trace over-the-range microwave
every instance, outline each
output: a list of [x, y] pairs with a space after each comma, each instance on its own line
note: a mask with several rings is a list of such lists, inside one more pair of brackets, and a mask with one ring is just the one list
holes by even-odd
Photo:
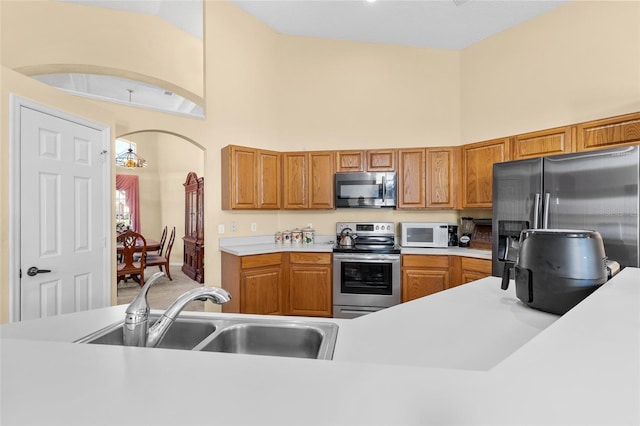
[[448, 247], [449, 237], [448, 224], [440, 222], [400, 222], [400, 234], [401, 246], [406, 247], [444, 248]]
[[396, 172], [339, 172], [335, 174], [335, 208], [395, 208], [396, 204]]

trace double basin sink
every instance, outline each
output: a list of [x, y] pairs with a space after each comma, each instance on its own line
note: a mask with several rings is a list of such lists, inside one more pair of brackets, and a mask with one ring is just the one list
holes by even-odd
[[[232, 318], [209, 316], [183, 316], [175, 320], [158, 346], [160, 348], [215, 352], [293, 357], [331, 360], [333, 355], [338, 329], [337, 323], [300, 320], [286, 320], [243, 318]], [[77, 343], [123, 345], [123, 322], [118, 322], [78, 340]], [[149, 317], [149, 326], [153, 325], [160, 315], [152, 313]]]

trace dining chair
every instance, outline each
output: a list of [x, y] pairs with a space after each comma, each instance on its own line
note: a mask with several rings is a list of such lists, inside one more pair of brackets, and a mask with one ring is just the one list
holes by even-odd
[[175, 237], [176, 228], [173, 226], [166, 249], [163, 256], [155, 254], [149, 254], [146, 256], [145, 265], [148, 266], [158, 266], [161, 272], [164, 266], [165, 272], [167, 277], [172, 281], [169, 264], [170, 262], [170, 256]]
[[[144, 272], [146, 261], [146, 239], [140, 234], [130, 230], [117, 236], [117, 242], [122, 244], [122, 256], [117, 265], [117, 280], [126, 279], [129, 275], [142, 285], [144, 285]], [[141, 256], [137, 259], [133, 258], [137, 252]]]
[[[158, 255], [162, 255], [162, 252], [166, 242], [167, 232], [167, 227], [166, 224], [161, 235], [160, 244], [157, 250], [157, 254]], [[141, 255], [139, 252], [134, 255], [134, 260], [137, 261], [140, 259]], [[156, 254], [156, 253], [148, 253], [147, 256], [148, 256], [152, 254]]]
[[167, 233], [167, 228], [169, 228], [165, 225], [162, 233], [160, 241], [160, 245], [157, 251], [158, 256], [159, 255], [162, 255], [163, 251], [166, 241]]

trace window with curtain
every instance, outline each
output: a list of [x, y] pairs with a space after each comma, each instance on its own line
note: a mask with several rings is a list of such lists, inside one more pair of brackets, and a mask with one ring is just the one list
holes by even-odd
[[[116, 225], [119, 226], [129, 226], [129, 228], [139, 233], [141, 228], [140, 223], [139, 200], [139, 187], [138, 176], [134, 175], [118, 175], [116, 177], [116, 191], [121, 192], [125, 197], [120, 196], [120, 200], [124, 199], [124, 204], [121, 211], [119, 205], [116, 206], [116, 223], [127, 223], [124, 225]], [[116, 197], [118, 203], [118, 194]]]

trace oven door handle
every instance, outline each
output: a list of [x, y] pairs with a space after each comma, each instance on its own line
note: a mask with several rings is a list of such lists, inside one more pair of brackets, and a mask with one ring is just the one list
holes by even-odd
[[351, 314], [357, 314], [372, 313], [377, 312], [381, 310], [380, 308], [368, 308], [364, 307], [360, 309], [348, 308], [350, 309], [340, 309], [341, 314], [342, 313]]

